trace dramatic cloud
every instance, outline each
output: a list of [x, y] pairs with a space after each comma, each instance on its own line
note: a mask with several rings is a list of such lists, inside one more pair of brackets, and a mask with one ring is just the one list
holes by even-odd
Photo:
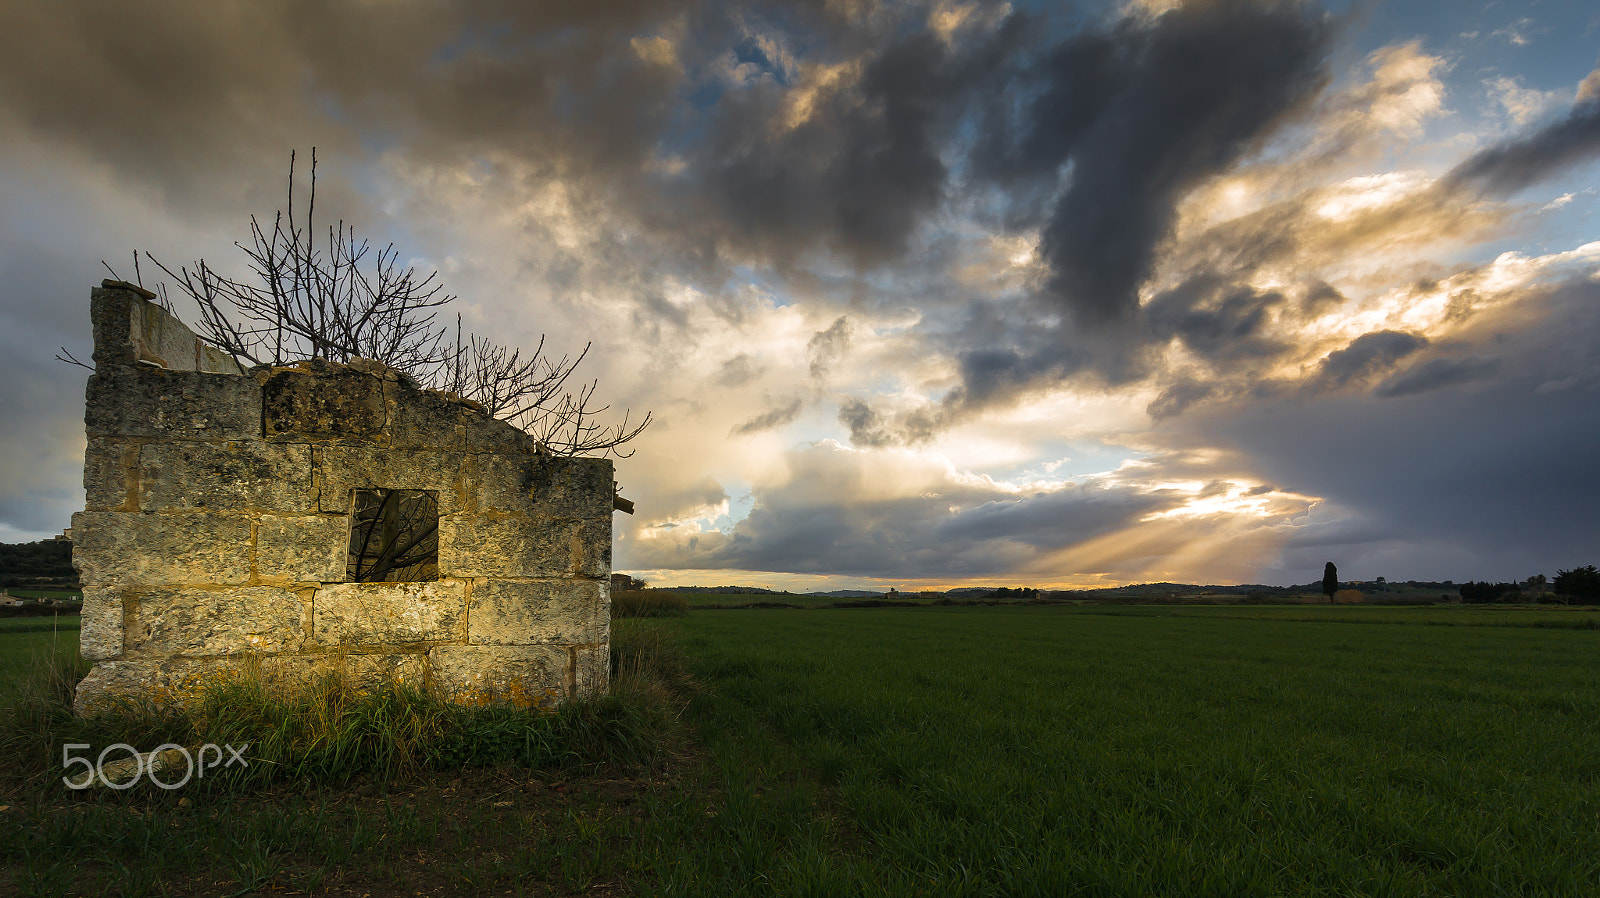
[[807, 344], [807, 354], [811, 376], [821, 380], [826, 377], [831, 367], [837, 364], [848, 350], [851, 330], [848, 319], [842, 316], [825, 330], [817, 332]]
[[786, 404], [756, 416], [738, 425], [730, 431], [730, 435], [747, 435], [774, 429], [790, 423], [798, 416], [803, 406], [802, 400], [795, 398]]
[[1138, 306], [1137, 290], [1150, 272], [1157, 247], [1173, 227], [1178, 199], [1200, 180], [1224, 171], [1271, 131], [1271, 126], [1304, 104], [1326, 80], [1322, 62], [1331, 33], [1330, 25], [1302, 3], [1200, 3], [1182, 5], [1150, 21], [1126, 20], [1107, 33], [1082, 35], [1051, 52], [1017, 87], [1035, 95], [1018, 121], [998, 120], [992, 131], [1002, 143], [985, 154], [983, 173], [1005, 182], [1065, 171], [1065, 188], [1043, 229], [1040, 249], [1052, 268], [1046, 292], [1086, 325], [1131, 319]]
[[318, 215], [345, 220], [448, 285], [466, 326], [507, 344], [577, 356], [611, 414], [651, 409], [656, 421], [615, 473], [639, 514], [617, 517], [616, 565], [662, 583], [693, 579], [895, 585], [992, 578], [1043, 585], [1105, 584], [1137, 579], [1312, 581], [1331, 558], [1353, 576], [1507, 578], [1592, 562], [1591, 466], [1600, 386], [1600, 252], [1588, 175], [1600, 157], [1600, 72], [1581, 36], [1593, 13], [1577, 2], [1463, 10], [1449, 22], [1329, 12], [1311, 0], [1098, 0], [1067, 10], [980, 0], [834, 0], [814, 5], [637, 0], [583, 6], [454, 0], [256, 5], [68, 0], [0, 10], [0, 540], [53, 535], [81, 503], [82, 371], [50, 359], [59, 345], [87, 357], [86, 290], [136, 247], [245, 274], [231, 241], [282, 203], [288, 151], [318, 148]]
[[1469, 358], [1448, 358], [1441, 357], [1431, 359], [1388, 378], [1374, 389], [1374, 395], [1384, 398], [1391, 398], [1429, 391], [1472, 381], [1492, 375], [1498, 370], [1498, 364], [1492, 360]]
[[1215, 389], [1212, 385], [1192, 380], [1183, 380], [1168, 387], [1153, 401], [1146, 408], [1152, 419], [1159, 420], [1177, 415], [1190, 406], [1207, 398], [1213, 394]]
[[904, 452], [861, 452], [827, 442], [785, 453], [786, 481], [765, 490], [748, 517], [726, 533], [679, 527], [650, 535], [635, 563], [644, 568], [731, 568], [895, 578], [914, 571], [916, 577], [937, 578], [1001, 575], [1040, 557], [1046, 551], [1068, 546], [1176, 505], [1177, 496], [1123, 486], [1058, 483], [1023, 491], [961, 473], [933, 459]]
[[1515, 192], [1567, 168], [1600, 154], [1600, 86], [1600, 69], [1587, 76], [1580, 89], [1578, 100], [1564, 119], [1538, 129], [1532, 133], [1488, 148], [1473, 155], [1451, 171], [1446, 180], [1451, 183], [1474, 186], [1490, 194], [1505, 194]]
[[986, 46], [975, 59], [958, 55], [936, 35], [924, 33], [888, 44], [881, 52], [856, 60], [785, 65], [758, 47], [750, 47], [746, 90], [730, 93], [688, 164], [705, 193], [709, 213], [727, 224], [723, 237], [750, 251], [785, 260], [819, 242], [862, 265], [898, 257], [921, 218], [938, 207], [948, 174], [939, 154], [939, 131], [951, 124], [961, 92], [975, 75], [999, 57]]
[[1201, 276], [1153, 299], [1145, 308], [1151, 337], [1162, 342], [1175, 338], [1191, 351], [1205, 358], [1219, 360], [1277, 355], [1285, 348], [1279, 341], [1263, 336], [1263, 331], [1275, 309], [1286, 302], [1285, 296], [1275, 291], [1259, 292], [1248, 286], [1221, 282], [1213, 277]]
[[1427, 345], [1427, 340], [1416, 335], [1393, 331], [1382, 331], [1361, 336], [1344, 348], [1331, 353], [1325, 360], [1317, 377], [1310, 386], [1315, 389], [1337, 389], [1393, 367], [1397, 361]]

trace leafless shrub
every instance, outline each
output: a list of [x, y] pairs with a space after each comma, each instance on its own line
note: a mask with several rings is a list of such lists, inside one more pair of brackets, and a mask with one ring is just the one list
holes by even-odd
[[462, 331], [458, 314], [454, 331], [436, 321], [437, 311], [457, 297], [444, 291], [434, 272], [424, 276], [402, 264], [394, 244], [376, 249], [343, 220], [327, 228], [325, 241], [319, 239], [316, 221], [316, 156], [313, 150], [308, 198], [302, 222], [295, 213], [295, 160], [291, 153], [287, 209], [278, 211], [268, 226], [252, 215], [250, 244], [235, 243], [247, 256], [253, 277], [240, 281], [218, 273], [203, 260], [173, 270], [148, 253], [144, 254], [200, 307], [199, 329], [207, 340], [249, 365], [280, 365], [317, 358], [344, 363], [354, 358], [372, 359], [408, 374], [423, 386], [451, 392], [481, 404], [489, 415], [508, 421], [539, 439], [554, 454], [626, 453], [619, 450], [649, 426], [651, 415], [633, 424], [625, 411], [619, 423], [604, 424], [597, 418], [610, 407], [597, 404], [595, 380], [569, 389], [569, 380], [590, 349], [557, 359], [543, 354], [544, 339], [529, 354]]

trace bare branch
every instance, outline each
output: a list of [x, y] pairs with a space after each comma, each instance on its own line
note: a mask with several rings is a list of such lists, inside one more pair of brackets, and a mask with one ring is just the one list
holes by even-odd
[[529, 354], [462, 331], [458, 314], [454, 335], [435, 321], [436, 310], [455, 300], [437, 280], [437, 272], [422, 274], [402, 263], [393, 242], [377, 249], [342, 220], [327, 228], [325, 245], [318, 245], [315, 215], [318, 160], [313, 149], [310, 170], [310, 195], [301, 221], [295, 203], [295, 154], [291, 152], [286, 208], [275, 215], [269, 228], [252, 215], [249, 244], [237, 243], [254, 280], [248, 283], [221, 275], [202, 260], [174, 271], [148, 253], [144, 254], [201, 307], [199, 327], [207, 341], [251, 365], [282, 365], [313, 357], [344, 363], [355, 357], [375, 360], [406, 373], [423, 386], [445, 390], [482, 404], [488, 413], [533, 434], [557, 454], [615, 453], [650, 424], [651, 415], [631, 427], [626, 412], [619, 423], [603, 425], [596, 420], [609, 407], [594, 404], [594, 381], [570, 392], [566, 384], [591, 349], [555, 360], [543, 354], [544, 337]]
[[63, 346], [60, 350], [54, 357], [56, 360], [82, 367], [91, 371], [95, 371], [94, 366], [85, 363], [73, 356], [70, 351]]

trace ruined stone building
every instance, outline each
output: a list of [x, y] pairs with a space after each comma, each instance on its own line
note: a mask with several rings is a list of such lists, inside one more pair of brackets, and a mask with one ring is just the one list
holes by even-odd
[[95, 371], [87, 387], [86, 507], [73, 519], [74, 557], [84, 588], [82, 655], [96, 663], [76, 696], [80, 712], [121, 693], [179, 702], [222, 675], [247, 669], [271, 682], [294, 682], [335, 670], [355, 682], [393, 680], [433, 688], [458, 701], [504, 700], [544, 705], [605, 690], [608, 678], [609, 588], [614, 484], [608, 459], [551, 457], [528, 435], [453, 396], [419, 388], [406, 376], [372, 361], [244, 370], [130, 285], [109, 281], [92, 293]]

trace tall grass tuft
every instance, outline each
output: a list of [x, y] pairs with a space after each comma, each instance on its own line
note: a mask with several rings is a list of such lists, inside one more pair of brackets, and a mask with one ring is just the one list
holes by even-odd
[[680, 617], [688, 614], [689, 604], [686, 598], [672, 591], [645, 589], [641, 590], [620, 590], [612, 594], [612, 618], [665, 617]]
[[91, 754], [118, 742], [146, 751], [170, 742], [196, 751], [202, 744], [245, 746], [249, 764], [209, 770], [185, 790], [231, 790], [287, 781], [338, 786], [357, 779], [398, 783], [432, 770], [508, 764], [532, 768], [655, 768], [679, 733], [684, 690], [693, 688], [682, 657], [663, 631], [642, 626], [614, 627], [612, 647], [613, 685], [605, 696], [567, 702], [553, 710], [498, 704], [458, 706], [434, 692], [403, 683], [357, 684], [335, 673], [288, 689], [246, 672], [208, 687], [198, 700], [179, 710], [140, 700], [123, 700], [87, 718], [72, 714], [74, 688], [89, 666], [68, 654], [51, 655], [36, 664], [0, 724], [0, 790], [60, 790], [63, 743], [92, 745]]
[[53, 763], [59, 765], [60, 746], [75, 729], [72, 708], [77, 683], [88, 673], [91, 664], [79, 657], [75, 647], [54, 646], [35, 653], [28, 667], [30, 673], [15, 685], [7, 703], [0, 707], [0, 795], [17, 792], [38, 779], [41, 772]]

